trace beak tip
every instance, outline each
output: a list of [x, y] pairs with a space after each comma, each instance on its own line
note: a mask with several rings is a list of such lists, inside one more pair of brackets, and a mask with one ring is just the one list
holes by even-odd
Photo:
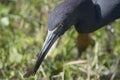
[[31, 76], [31, 75], [35, 75], [37, 73], [32, 69], [30, 69], [30, 70], [26, 72], [23, 76], [25, 78], [27, 78]]

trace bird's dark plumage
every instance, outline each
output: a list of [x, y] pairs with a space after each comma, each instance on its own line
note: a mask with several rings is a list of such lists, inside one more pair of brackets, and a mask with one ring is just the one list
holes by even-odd
[[42, 62], [45, 56], [51, 47], [54, 43], [59, 37], [60, 36], [73, 25], [75, 25], [76, 30], [80, 33], [89, 33], [94, 31], [100, 28], [105, 25], [110, 24], [108, 23], [112, 22], [117, 19], [120, 18], [120, 0], [88, 0], [66, 0], [63, 2], [54, 9], [51, 13], [48, 20], [48, 34], [42, 49], [37, 61], [33, 69], [33, 71], [34, 75]]
[[[81, 30], [82, 33], [83, 31], [85, 32], [89, 30], [86, 30], [87, 29], [91, 30], [90, 29], [91, 26], [95, 26], [97, 23], [98, 22], [97, 19], [96, 11], [95, 6], [91, 0], [65, 0], [65, 1], [56, 7], [52, 12], [49, 17], [48, 28], [50, 31], [56, 28], [57, 25], [62, 24], [64, 25], [64, 28], [70, 28], [72, 24], [73, 25], [81, 25], [81, 27], [79, 27]], [[84, 30], [84, 27], [86, 29]]]
[[62, 25], [63, 23], [66, 28], [69, 27], [71, 27], [71, 25], [75, 25], [77, 26], [76, 29], [77, 29], [79, 33], [86, 33], [91, 32], [111, 22], [120, 17], [120, 0], [108, 1], [110, 0], [65, 0], [65, 1], [56, 7], [52, 12], [49, 17], [48, 29], [51, 30], [55, 29], [57, 25], [61, 23]]

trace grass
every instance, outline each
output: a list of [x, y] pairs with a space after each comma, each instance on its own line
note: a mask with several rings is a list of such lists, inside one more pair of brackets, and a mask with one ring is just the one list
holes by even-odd
[[[59, 2], [55, 0], [49, 1], [51, 0], [10, 0], [3, 0], [1, 1], [0, 2], [0, 79], [13, 80], [15, 79], [20, 80], [26, 80], [23, 76], [26, 71], [30, 69], [34, 65], [37, 58], [37, 56], [39, 52], [42, 47], [47, 31], [47, 17], [50, 12]], [[99, 80], [103, 79], [105, 73], [116, 72], [117, 75], [120, 70], [118, 64], [120, 56], [120, 42], [120, 30], [119, 32], [120, 21], [116, 21], [115, 23], [111, 24], [112, 25], [114, 30], [113, 34], [109, 33], [105, 28], [101, 28], [101, 29], [93, 33], [94, 34], [93, 38], [95, 41], [95, 47], [89, 46], [89, 48], [82, 54], [81, 58], [77, 58], [78, 54], [76, 46], [76, 41], [77, 33], [73, 27], [68, 31], [58, 40], [56, 44], [43, 62], [39, 70], [35, 76], [32, 76], [26, 79], [30, 80], [34, 80], [32, 79], [39, 80], [50, 80]], [[113, 78], [113, 80], [120, 80], [118, 79], [120, 78], [116, 79]]]

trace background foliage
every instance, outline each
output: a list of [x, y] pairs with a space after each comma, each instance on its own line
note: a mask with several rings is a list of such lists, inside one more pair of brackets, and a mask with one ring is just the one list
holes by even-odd
[[[45, 38], [47, 31], [47, 19], [48, 15], [58, 3], [62, 2], [61, 1], [55, 0], [0, 0], [0, 79], [4, 79], [11, 80], [16, 79], [20, 80], [24, 80], [23, 76], [26, 71], [30, 69], [34, 65]], [[56, 47], [53, 47], [53, 49], [46, 59], [45, 59], [36, 75], [30, 77], [26, 79], [30, 80], [34, 80], [32, 79], [39, 80], [44, 80], [48, 79], [55, 80], [100, 80], [101, 76], [105, 73], [107, 73], [119, 71], [120, 68], [118, 68], [120, 55], [120, 30], [119, 32], [120, 21], [116, 21], [115, 23], [111, 24], [111, 26], [114, 26], [114, 31], [112, 34], [104, 28], [101, 29], [93, 33], [94, 34], [93, 38], [95, 42], [95, 46], [94, 47], [90, 46], [89, 47], [83, 54], [81, 58], [77, 58], [78, 54], [76, 46], [76, 41], [77, 33], [74, 28], [73, 28], [68, 31], [61, 37], [57, 43]]]

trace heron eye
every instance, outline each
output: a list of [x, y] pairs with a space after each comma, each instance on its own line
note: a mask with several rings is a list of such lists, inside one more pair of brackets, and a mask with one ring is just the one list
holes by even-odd
[[60, 23], [58, 27], [59, 29], [63, 27], [63, 23], [62, 23], [61, 24]]
[[54, 33], [55, 33], [59, 31], [63, 28], [63, 24], [61, 23], [62, 24], [58, 24], [56, 28], [54, 29]]
[[63, 23], [61, 23], [60, 25], [59, 23], [57, 30], [61, 30], [63, 27]]

